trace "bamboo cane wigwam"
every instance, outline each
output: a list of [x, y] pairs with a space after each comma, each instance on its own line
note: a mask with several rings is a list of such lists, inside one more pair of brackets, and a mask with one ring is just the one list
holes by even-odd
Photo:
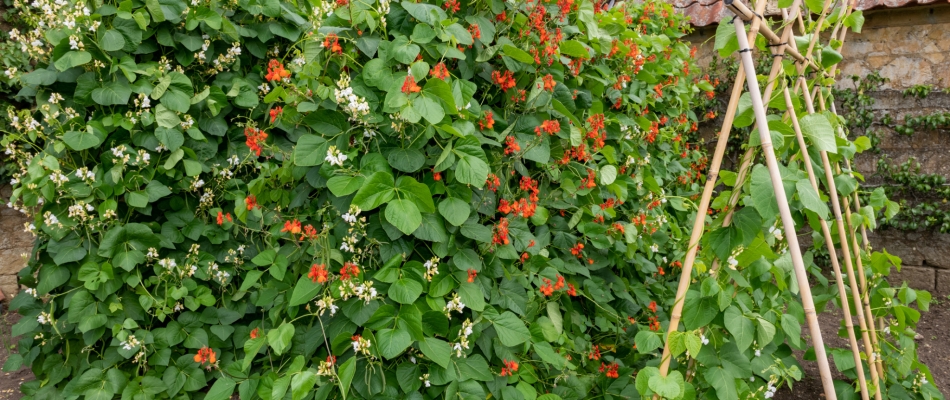
[[[706, 226], [704, 216], [709, 208], [713, 190], [716, 186], [726, 141], [735, 118], [739, 98], [742, 94], [742, 80], [746, 77], [755, 115], [755, 123], [759, 130], [761, 145], [772, 181], [802, 297], [802, 302], [812, 337], [825, 397], [837, 398], [808, 283], [788, 205], [766, 123], [766, 104], [770, 104], [771, 95], [782, 67], [782, 57], [786, 56], [794, 62], [799, 79], [791, 80], [789, 86], [780, 90], [786, 98], [787, 116], [794, 121], [812, 189], [821, 195], [795, 114], [789, 90], [800, 91], [810, 113], [814, 112], [811, 100], [809, 83], [805, 78], [806, 72], [823, 77], [834, 77], [834, 67], [827, 73], [811, 55], [820, 37], [817, 32], [811, 32], [811, 39], [804, 55], [800, 53], [791, 35], [793, 26], [803, 30], [805, 25], [801, 12], [810, 12], [797, 0], [788, 9], [782, 10], [785, 17], [785, 29], [778, 36], [761, 16], [764, 9], [764, 1], [759, 1], [754, 12], [739, 1], [725, 0], [725, 5], [735, 14], [736, 34], [739, 44], [740, 64], [710, 169], [701, 199], [697, 206], [699, 212], [694, 224], [672, 313], [662, 360], [660, 366], [660, 374], [666, 376], [672, 360], [669, 347], [669, 337], [678, 329], [687, 292], [693, 278], [692, 273], [700, 241]], [[833, 180], [827, 177], [831, 182], [828, 186], [836, 220], [850, 287], [846, 287], [838, 262], [836, 250], [827, 221], [821, 220], [825, 243], [831, 256], [842, 307], [845, 308], [845, 325], [848, 331], [862, 398], [867, 400], [873, 392], [876, 399], [881, 399], [879, 374], [883, 371], [879, 359], [875, 359], [877, 348], [874, 326], [867, 304], [867, 294], [857, 241], [857, 231], [844, 223]], [[769, 42], [774, 62], [766, 84], [764, 96], [760, 93], [755, 75], [745, 76], [745, 71], [752, 71], [754, 66], [751, 53], [758, 32]], [[750, 146], [738, 169], [736, 188], [748, 177], [756, 149]], [[857, 308], [864, 347], [863, 352], [858, 345], [848, 301]], [[722, 223], [723, 227], [729, 226], [739, 200], [740, 190], [736, 190], [729, 201], [728, 212]], [[831, 36], [833, 40], [843, 41], [847, 31], [839, 17]], [[851, 248], [855, 251], [862, 287], [857, 289], [850, 252]], [[821, 26], [833, 1], [827, 0], [815, 25]], [[821, 152], [824, 170], [831, 174], [826, 153]], [[865, 365], [869, 367], [872, 386], [868, 386], [864, 372]], [[850, 217], [850, 208], [847, 197], [844, 201], [845, 212]], [[745, 33], [743, 20], [752, 24], [750, 32]], [[852, 1], [844, 12], [845, 17], [850, 14], [854, 6]], [[717, 270], [720, 260], [714, 257], [712, 271]], [[686, 379], [692, 379], [690, 372], [694, 364], [692, 360]], [[851, 289], [852, 300], [848, 298], [847, 289]], [[872, 360], [867, 365], [861, 360]], [[819, 84], [815, 91], [821, 94]], [[820, 103], [824, 110], [824, 98]]]

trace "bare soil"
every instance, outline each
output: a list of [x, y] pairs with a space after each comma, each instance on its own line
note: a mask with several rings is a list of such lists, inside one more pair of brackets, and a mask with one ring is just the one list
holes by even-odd
[[[950, 301], [946, 297], [936, 298], [929, 312], [923, 312], [917, 330], [920, 338], [917, 340], [919, 360], [930, 368], [937, 388], [946, 396], [950, 395]], [[805, 399], [812, 400], [825, 398], [819, 376], [817, 363], [813, 361], [803, 361], [800, 352], [797, 356], [804, 370], [803, 380], [794, 384], [794, 391], [785, 387], [776, 392], [775, 399], [779, 400], [794, 399]], [[829, 305], [819, 316], [819, 322], [826, 347], [849, 348], [847, 338], [838, 337], [837, 332], [842, 317], [841, 310]], [[831, 361], [831, 368], [835, 379], [844, 379]]]
[[[19, 337], [11, 337], [11, 327], [18, 321], [20, 316], [18, 314], [9, 312], [5, 309], [5, 305], [0, 305], [3, 309], [0, 313], [0, 367], [5, 363], [10, 354], [15, 353], [16, 343]], [[17, 400], [22, 397], [19, 388], [22, 383], [28, 380], [32, 379], [33, 375], [28, 368], [24, 368], [15, 372], [0, 372], [0, 400]]]

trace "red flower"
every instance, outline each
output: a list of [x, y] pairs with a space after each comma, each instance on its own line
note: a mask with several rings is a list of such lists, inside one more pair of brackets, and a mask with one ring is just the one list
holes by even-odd
[[605, 375], [609, 378], [611, 378], [615, 379], [619, 377], [618, 370], [619, 366], [617, 363], [613, 363], [608, 366], [607, 366]]
[[259, 330], [259, 328], [254, 328], [250, 333], [250, 337], [251, 339], [255, 339], [260, 337]]
[[495, 175], [491, 173], [490, 172], [486, 180], [487, 189], [496, 192], [500, 185], [500, 179]]
[[223, 225], [224, 221], [224, 217], [223, 213], [219, 211], [217, 215], [217, 224], [219, 225]]
[[281, 232], [288, 232], [294, 235], [301, 233], [301, 224], [299, 220], [295, 219], [292, 221], [286, 221], [283, 228], [282, 228]]
[[543, 89], [547, 91], [553, 92], [556, 86], [556, 82], [551, 74], [547, 74], [542, 78], [543, 84]]
[[355, 264], [350, 262], [346, 262], [343, 266], [340, 271], [341, 279], [345, 281], [357, 276], [360, 272], [359, 267]]
[[441, 176], [441, 172], [434, 171], [434, 167], [433, 170], [433, 179], [436, 181], [441, 181], [442, 177]]
[[505, 155], [509, 155], [520, 151], [521, 150], [520, 146], [517, 142], [513, 136], [508, 136], [506, 139], [506, 144]]
[[210, 364], [216, 364], [216, 355], [214, 351], [206, 346], [198, 350], [198, 353], [194, 357], [194, 361], [203, 364], [207, 362]]
[[268, 66], [268, 71], [265, 77], [267, 80], [272, 82], [277, 81], [290, 77], [290, 72], [286, 70], [281, 62], [275, 59], [271, 59]]
[[323, 47], [329, 49], [330, 52], [339, 55], [343, 55], [343, 49], [339, 43], [338, 36], [333, 33], [329, 33], [325, 38], [323, 43]]
[[401, 91], [406, 94], [416, 93], [420, 91], [421, 87], [417, 84], [415, 80], [411, 75], [407, 75], [402, 86]]
[[262, 150], [261, 145], [266, 139], [268, 135], [262, 130], [257, 129], [252, 127], [247, 127], [244, 132], [246, 137], [246, 145], [258, 156], [260, 156]]
[[449, 72], [442, 61], [434, 66], [430, 73], [430, 75], [434, 77], [439, 79], [444, 80], [450, 76]]
[[481, 39], [481, 34], [480, 27], [476, 24], [471, 24], [468, 29], [474, 39]]
[[332, 365], [336, 364], [336, 357], [332, 355], [328, 355], [326, 362], [327, 362]]
[[253, 209], [258, 206], [256, 199], [256, 196], [252, 195], [248, 195], [245, 200], [248, 212], [249, 211]]
[[544, 284], [541, 285], [540, 290], [541, 294], [545, 296], [550, 296], [554, 293], [554, 288], [550, 280], [551, 279], [543, 278]]
[[506, 71], [502, 73], [498, 71], [492, 71], [492, 80], [495, 84], [499, 85], [503, 92], [516, 86], [516, 82], [513, 75], [512, 71]]
[[473, 269], [468, 269], [467, 271], [468, 275], [468, 279], [467, 280], [469, 283], [473, 283], [477, 276], [477, 272]]
[[568, 283], [567, 285], [568, 287], [567, 294], [571, 296], [577, 296], [577, 294], [576, 289], [572, 283]]
[[500, 376], [512, 376], [512, 373], [518, 371], [520, 365], [516, 362], [505, 359], [503, 362], [505, 366], [501, 369]]
[[543, 121], [541, 125], [535, 128], [535, 131], [538, 136], [541, 136], [542, 132], [546, 132], [550, 135], [554, 135], [556, 133], [560, 131], [560, 126], [559, 121], [551, 119], [553, 120], [549, 120]]
[[482, 130], [489, 129], [493, 129], [494, 120], [493, 118], [493, 114], [490, 110], [485, 112], [485, 117], [479, 121], [479, 129]]
[[558, 274], [557, 279], [557, 280], [554, 286], [555, 291], [556, 290], [561, 290], [564, 286], [565, 284], [565, 280], [563, 276], [559, 275]]
[[507, 18], [506, 11], [502, 11], [501, 13], [496, 15], [495, 20], [498, 22], [502, 22], [507, 20]]
[[271, 118], [271, 123], [273, 124], [277, 118], [282, 112], [282, 108], [281, 106], [277, 106], [277, 107], [272, 108], [269, 113], [269, 114]]
[[590, 360], [598, 360], [601, 358], [601, 354], [599, 349], [599, 345], [593, 345], [591, 352], [587, 355]]
[[308, 276], [312, 281], [314, 283], [323, 283], [327, 282], [328, 278], [328, 272], [326, 269], [324, 264], [313, 264], [308, 275]]
[[492, 240], [493, 244], [505, 245], [510, 244], [510, 241], [508, 235], [509, 232], [508, 227], [509, 224], [507, 219], [503, 217], [499, 221], [499, 222], [494, 228], [494, 232]]
[[303, 232], [301, 235], [300, 240], [311, 239], [316, 239], [318, 234], [317, 230], [311, 225], [309, 224], [303, 227]]
[[656, 313], [657, 307], [657, 305], [655, 301], [651, 301], [651, 302], [648, 307], [651, 311], [651, 312]]
[[458, 0], [448, 0], [443, 3], [443, 8], [447, 11], [454, 13], [459, 11], [460, 9], [460, 4]]

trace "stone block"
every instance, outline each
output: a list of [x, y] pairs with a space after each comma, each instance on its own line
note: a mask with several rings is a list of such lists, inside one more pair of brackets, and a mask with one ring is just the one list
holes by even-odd
[[16, 275], [21, 269], [25, 267], [27, 263], [25, 258], [21, 255], [24, 253], [28, 253], [31, 249], [30, 248], [20, 249], [12, 249], [0, 250], [0, 276], [7, 275]]
[[936, 296], [945, 297], [950, 295], [950, 270], [936, 270], [936, 286], [932, 294], [936, 297]]
[[924, 59], [913, 55], [891, 58], [880, 70], [880, 75], [891, 80], [883, 85], [885, 88], [898, 89], [904, 89], [916, 85], [929, 84], [933, 79], [930, 63]]
[[0, 288], [6, 296], [8, 300], [9, 299], [16, 295], [19, 291], [19, 287], [16, 276], [2, 275], [0, 278]]
[[889, 282], [893, 285], [898, 286], [905, 282], [913, 289], [920, 289], [930, 291], [934, 291], [936, 284], [936, 269], [924, 266], [918, 266], [904, 265], [900, 271], [892, 270], [888, 278]]

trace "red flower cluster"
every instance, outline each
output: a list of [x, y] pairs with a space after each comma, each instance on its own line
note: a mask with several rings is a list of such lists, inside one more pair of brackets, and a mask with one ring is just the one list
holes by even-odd
[[341, 280], [345, 281], [355, 277], [360, 273], [359, 267], [355, 264], [351, 262], [347, 262], [341, 267], [340, 272]]
[[459, 11], [460, 9], [460, 4], [458, 0], [446, 0], [443, 4], [443, 8], [447, 11], [454, 13]]
[[244, 132], [246, 137], [246, 145], [258, 156], [260, 156], [262, 150], [261, 145], [266, 139], [268, 136], [263, 130], [259, 130], [255, 128], [251, 127], [247, 127]]
[[325, 38], [323, 43], [323, 47], [329, 50], [332, 54], [343, 55], [343, 50], [339, 42], [338, 36], [334, 33], [329, 33]]
[[282, 112], [283, 111], [281, 106], [277, 106], [273, 108], [272, 108], [269, 113], [271, 119], [271, 123], [273, 124], [277, 118]]
[[268, 81], [272, 82], [277, 81], [290, 77], [291, 73], [287, 70], [286, 70], [281, 62], [275, 59], [271, 59], [268, 66], [268, 71], [265, 77]]
[[551, 74], [547, 74], [542, 78], [543, 88], [544, 90], [552, 92], [555, 90], [556, 86], [556, 82], [552, 76]]
[[217, 217], [217, 224], [219, 225], [223, 225], [224, 221], [227, 220], [227, 222], [233, 222], [232, 218], [230, 213], [224, 214], [220, 211], [219, 210]]
[[556, 133], [560, 131], [560, 126], [559, 121], [553, 119], [549, 120], [543, 121], [541, 125], [535, 128], [535, 131], [538, 136], [542, 136], [542, 132], [546, 132], [550, 135], [554, 135]]
[[421, 87], [416, 83], [415, 79], [411, 75], [407, 75], [402, 86], [401, 91], [406, 94], [416, 93], [420, 91]]
[[492, 111], [486, 111], [483, 119], [479, 120], [478, 124], [480, 130], [493, 129], [494, 122], [493, 115]]
[[586, 152], [586, 145], [582, 143], [582, 144], [576, 147], [572, 147], [565, 150], [564, 154], [559, 162], [560, 164], [565, 165], [570, 162], [571, 159], [574, 159], [582, 163], [586, 162], [590, 160], [591, 156], [590, 154]]
[[258, 205], [256, 200], [256, 196], [252, 195], [248, 195], [245, 200], [247, 208], [248, 212], [249, 211], [257, 207]]
[[596, 187], [595, 178], [596, 180], [596, 172], [592, 169], [588, 169], [588, 176], [582, 180], [580, 185], [580, 189], [591, 189]]
[[567, 284], [568, 288], [567, 292], [569, 296], [577, 296], [577, 294], [576, 289], [572, 283], [569, 283]]
[[252, 339], [256, 339], [260, 337], [259, 328], [254, 328], [250, 333], [250, 338]]
[[657, 305], [655, 301], [650, 301], [652, 302], [648, 305], [648, 309], [652, 310], [651, 311], [651, 312], [656, 313], [657, 307]]
[[500, 186], [500, 179], [495, 175], [491, 173], [490, 172], [486, 180], [487, 189], [493, 191], [493, 192], [497, 192], [497, 190]]
[[593, 345], [591, 352], [588, 355], [588, 359], [593, 360], [600, 360], [601, 356], [599, 345]]
[[599, 372], [606, 372], [605, 375], [609, 378], [615, 379], [619, 377], [618, 371], [619, 365], [615, 362], [609, 365], [606, 365], [602, 363], [600, 367]]
[[301, 233], [300, 240], [312, 239], [316, 239], [317, 235], [317, 231], [316, 230], [312, 225], [309, 224], [303, 227], [303, 232]]
[[467, 282], [469, 283], [473, 283], [475, 280], [477, 276], [477, 272], [473, 269], [468, 269], [467, 271], [468, 275]]
[[217, 360], [216, 359], [216, 354], [213, 350], [206, 346], [198, 350], [198, 353], [194, 357], [194, 361], [201, 364], [207, 363], [211, 364], [215, 364]]
[[575, 256], [580, 259], [584, 257], [583, 252], [584, 244], [578, 242], [575, 246], [570, 249], [571, 254]]
[[434, 77], [439, 79], [444, 80], [450, 76], [449, 72], [443, 62], [440, 62], [433, 67], [430, 73], [430, 75]]
[[594, 114], [587, 119], [587, 123], [591, 126], [587, 134], [587, 138], [594, 140], [592, 147], [596, 150], [604, 147], [606, 136], [604, 114]]
[[559, 290], [563, 289], [565, 285], [565, 281], [563, 276], [559, 275], [558, 274], [556, 283], [552, 284], [551, 280], [546, 278], [543, 279], [544, 283], [540, 286], [540, 292], [545, 296], [551, 296], [555, 290]]
[[469, 26], [468, 30], [474, 39], [481, 39], [481, 33], [480, 28], [477, 24], [473, 24]]
[[508, 236], [509, 232], [508, 226], [509, 224], [507, 218], [502, 217], [499, 221], [497, 225], [495, 225], [494, 230], [492, 241], [493, 244], [504, 245], [511, 244]]
[[294, 235], [301, 233], [302, 227], [300, 221], [296, 219], [292, 221], [286, 221], [283, 228], [282, 228], [281, 232], [288, 232]]
[[516, 81], [511, 71], [506, 71], [502, 73], [498, 71], [492, 71], [492, 80], [495, 84], [499, 85], [503, 92], [516, 86]]
[[308, 275], [308, 276], [312, 281], [314, 283], [323, 283], [327, 282], [328, 278], [328, 272], [324, 264], [313, 264]]
[[501, 369], [500, 376], [512, 376], [513, 372], [518, 371], [520, 365], [516, 362], [505, 359], [503, 362], [505, 366]]
[[505, 155], [510, 155], [518, 152], [521, 150], [520, 146], [515, 139], [514, 136], [508, 136], [505, 141], [506, 144]]
[[649, 318], [650, 324], [650, 330], [653, 331], [659, 331], [661, 327], [659, 322], [656, 316], [652, 316]]

